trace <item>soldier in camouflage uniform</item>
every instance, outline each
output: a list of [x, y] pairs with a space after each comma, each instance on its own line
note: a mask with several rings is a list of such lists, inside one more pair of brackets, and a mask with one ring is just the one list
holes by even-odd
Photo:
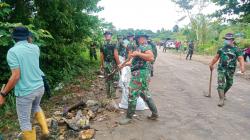
[[137, 46], [134, 40], [134, 35], [131, 33], [129, 33], [127, 37], [128, 37], [129, 42], [128, 46], [132, 52], [135, 51], [136, 51]]
[[96, 47], [96, 43], [94, 43], [90, 46], [89, 51], [89, 56], [91, 61], [92, 61], [94, 57], [95, 60], [97, 60]]
[[236, 69], [237, 63], [237, 59], [240, 63], [240, 69], [243, 74], [245, 70], [244, 65], [244, 60], [243, 55], [239, 48], [237, 48], [234, 44], [234, 37], [232, 33], [229, 33], [225, 35], [224, 39], [225, 39], [224, 43], [224, 47], [218, 50], [217, 54], [212, 61], [209, 66], [211, 71], [213, 71], [214, 67], [214, 65], [219, 59], [218, 70], [217, 68], [218, 74], [218, 88], [217, 88], [220, 100], [219, 101], [218, 106], [222, 107], [223, 106], [224, 106], [225, 95], [231, 87], [233, 83], [233, 77]]
[[[105, 42], [103, 46], [103, 47], [100, 48], [101, 66], [102, 71], [104, 68], [104, 73], [105, 77], [111, 73], [120, 63], [117, 49], [115, 44], [111, 43], [112, 35], [112, 33], [107, 31], [104, 34], [105, 38]], [[110, 98], [115, 98], [115, 87], [114, 83], [117, 81], [118, 77], [118, 76], [116, 73], [114, 76], [106, 80], [105, 84], [106, 84], [107, 97]]]
[[192, 41], [191, 40], [188, 44], [188, 53], [186, 57], [186, 59], [187, 61], [189, 56], [190, 57], [189, 60], [191, 60], [193, 55], [194, 49], [194, 42]]
[[129, 102], [126, 118], [118, 122], [122, 125], [124, 125], [130, 123], [135, 112], [137, 100], [139, 96], [143, 98], [143, 99], [147, 104], [152, 113], [153, 114], [147, 118], [149, 119], [156, 120], [158, 117], [158, 112], [156, 107], [150, 94], [148, 89], [149, 79], [149, 71], [147, 61], [151, 62], [154, 60], [154, 56], [150, 46], [147, 45], [147, 38], [148, 36], [144, 34], [141, 34], [137, 36], [139, 45], [136, 51], [134, 51], [130, 56], [134, 58], [130, 60], [132, 76], [130, 83], [130, 88], [129, 99], [128, 104]]
[[150, 72], [150, 76], [153, 77], [154, 69], [154, 64], [156, 60], [157, 56], [157, 48], [155, 44], [153, 43], [151, 39], [148, 39], [148, 45], [150, 45], [153, 53], [154, 55], [154, 61], [150, 62], [149, 61]]

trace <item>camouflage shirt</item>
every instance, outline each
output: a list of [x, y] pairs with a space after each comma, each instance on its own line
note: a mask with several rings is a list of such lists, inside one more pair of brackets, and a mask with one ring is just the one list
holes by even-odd
[[121, 56], [127, 58], [128, 54], [127, 48], [125, 48], [123, 43], [121, 41], [119, 44], [118, 42], [117, 48], [119, 56]]
[[112, 42], [108, 42], [106, 41], [103, 46], [103, 47], [100, 48], [100, 52], [104, 54], [104, 61], [107, 62], [115, 62], [114, 55], [114, 50], [116, 49], [116, 45], [111, 43]]
[[132, 42], [130, 41], [128, 45], [129, 49], [133, 52], [134, 51], [136, 51], [136, 44], [133, 40]]
[[227, 69], [236, 71], [235, 70], [237, 65], [237, 61], [238, 57], [243, 55], [243, 54], [240, 50], [239, 48], [230, 46], [224, 46], [224, 47], [218, 50], [217, 54], [219, 54], [220, 58], [220, 60], [218, 66], [218, 70], [222, 70]]
[[157, 54], [157, 49], [155, 44], [153, 43], [149, 43], [149, 44], [154, 55], [154, 62], [156, 60]]
[[[147, 61], [146, 61], [143, 59], [139, 57], [134, 57], [133, 61], [132, 62], [131, 71], [133, 71], [143, 69], [148, 69], [148, 65]], [[151, 50], [151, 47], [147, 45], [143, 46], [140, 46], [135, 50], [141, 52], [142, 52], [142, 53], [146, 51]]]

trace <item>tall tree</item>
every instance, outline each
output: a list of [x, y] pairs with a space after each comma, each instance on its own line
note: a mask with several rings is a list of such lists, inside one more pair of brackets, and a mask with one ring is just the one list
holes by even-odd
[[[196, 19], [201, 15], [203, 15], [202, 12], [205, 7], [207, 7], [210, 1], [211, 0], [172, 0], [172, 2], [176, 3], [183, 11], [188, 17], [190, 21], [192, 28], [195, 30], [196, 34], [196, 39], [198, 42], [199, 44], [200, 38], [200, 33], [199, 35], [200, 29], [199, 24]], [[198, 9], [198, 13], [196, 14], [193, 13], [193, 8], [197, 8]]]
[[[217, 17], [222, 17], [222, 15], [238, 15], [238, 16], [237, 20], [243, 22], [250, 23], [250, 0], [211, 0], [215, 3], [220, 6], [223, 6], [224, 8], [214, 13], [216, 14], [213, 14]], [[225, 16], [224, 18], [226, 19]]]

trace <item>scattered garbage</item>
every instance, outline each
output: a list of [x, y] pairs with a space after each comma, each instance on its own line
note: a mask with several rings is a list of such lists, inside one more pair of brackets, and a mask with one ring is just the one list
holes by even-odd
[[84, 130], [80, 132], [79, 137], [80, 140], [89, 140], [93, 138], [95, 134], [95, 130], [93, 129], [87, 129], [89, 130]]
[[100, 78], [104, 78], [104, 76], [102, 75], [97, 76]]
[[53, 90], [57, 91], [61, 89], [63, 89], [64, 85], [63, 83], [59, 83], [58, 86]]
[[86, 103], [87, 107], [90, 107], [98, 105], [98, 101], [92, 100], [88, 100]]
[[[93, 140], [94, 140], [96, 130], [92, 128], [90, 123], [95, 122], [93, 121], [99, 122], [108, 121], [111, 119], [109, 115], [108, 116], [107, 111], [113, 112], [117, 112], [119, 109], [118, 105], [116, 104], [115, 100], [105, 99], [107, 98], [101, 98], [97, 101], [98, 100], [94, 100], [83, 98], [73, 104], [67, 105], [67, 104], [56, 110], [52, 113], [52, 117], [47, 119], [48, 125], [49, 123], [49, 128], [53, 139], [57, 139], [61, 140], [68, 139]], [[62, 100], [66, 102], [75, 98], [74, 95], [69, 94], [71, 95], [63, 95]], [[97, 88], [99, 89], [93, 91], [92, 93], [88, 92], [90, 98], [93, 96], [99, 96], [99, 91], [104, 89]], [[111, 123], [111, 128], [117, 127], [119, 123]], [[92, 89], [96, 87], [96, 85], [92, 85]], [[100, 75], [100, 79], [101, 78], [105, 76]], [[59, 86], [63, 86], [62, 84]]]
[[112, 99], [113, 100], [110, 100], [109, 104], [107, 104], [106, 108], [108, 111], [115, 112], [119, 110], [119, 108], [116, 102]]
[[70, 129], [75, 130], [73, 131], [78, 131], [88, 129], [90, 128], [89, 121], [88, 117], [84, 115], [83, 115], [81, 110], [79, 110], [76, 115], [76, 116], [71, 119], [69, 119], [63, 118], [63, 119]]

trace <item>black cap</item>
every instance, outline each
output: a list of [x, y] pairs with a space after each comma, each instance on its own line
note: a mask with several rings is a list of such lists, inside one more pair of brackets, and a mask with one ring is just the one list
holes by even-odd
[[108, 31], [105, 31], [103, 35], [112, 35], [112, 32]]
[[134, 37], [134, 34], [132, 33], [128, 33], [127, 37]]
[[27, 40], [28, 37], [32, 35], [29, 31], [28, 28], [24, 27], [18, 27], [14, 28], [14, 29], [12, 33], [12, 38], [15, 39], [23, 41], [21, 40]]
[[228, 33], [225, 35], [226, 36], [222, 38], [226, 39], [230, 39], [228, 40], [233, 39], [234, 39], [234, 34], [232, 33]]

